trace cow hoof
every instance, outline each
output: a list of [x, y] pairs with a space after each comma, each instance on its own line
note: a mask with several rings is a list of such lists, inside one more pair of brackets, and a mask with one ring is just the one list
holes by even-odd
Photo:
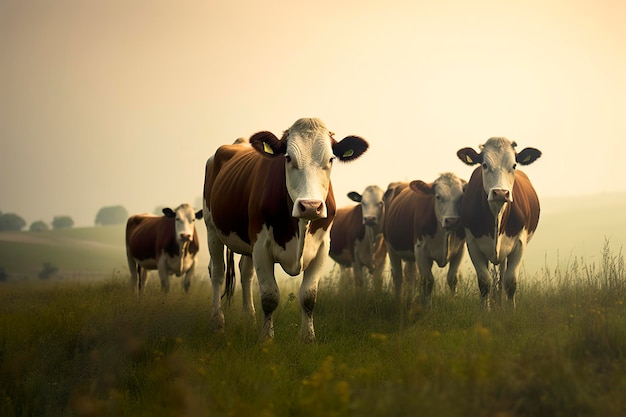
[[224, 332], [225, 322], [224, 316], [222, 312], [218, 312], [220, 313], [213, 313], [210, 320], [212, 325], [213, 330], [217, 332], [222, 333]]

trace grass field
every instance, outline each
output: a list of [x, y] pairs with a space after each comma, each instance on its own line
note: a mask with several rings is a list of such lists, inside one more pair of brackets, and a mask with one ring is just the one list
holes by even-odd
[[0, 416], [20, 416], [432, 416], [621, 416], [626, 412], [626, 279], [623, 257], [606, 249], [601, 263], [594, 267], [574, 265], [567, 271], [551, 271], [543, 282], [522, 283], [515, 313], [499, 306], [489, 313], [480, 310], [475, 282], [466, 279], [455, 299], [443, 291], [443, 276], [439, 276], [433, 309], [427, 313], [416, 307], [398, 307], [387, 291], [380, 295], [369, 292], [357, 297], [340, 277], [323, 280], [315, 313], [318, 342], [304, 345], [299, 339], [300, 312], [296, 298], [296, 280], [282, 282], [282, 300], [276, 315], [276, 340], [263, 343], [257, 341], [258, 329], [242, 317], [239, 292], [226, 312], [227, 326], [224, 334], [214, 334], [209, 325], [211, 286], [200, 279], [187, 295], [177, 288], [165, 297], [153, 281], [142, 299], [135, 298], [125, 278], [111, 278], [97, 281], [35, 280], [16, 281], [0, 284]]
[[[381, 293], [366, 292], [357, 296], [328, 261], [327, 277], [321, 282], [315, 316], [317, 343], [304, 345], [299, 339], [300, 311], [296, 297], [299, 278], [280, 278], [281, 302], [275, 316], [276, 340], [259, 344], [257, 327], [242, 315], [239, 289], [226, 312], [226, 332], [217, 335], [209, 325], [212, 291], [206, 272], [208, 254], [201, 249], [198, 269], [189, 294], [184, 294], [175, 278], [169, 295], [160, 294], [158, 280], [149, 281], [145, 296], [137, 300], [130, 287], [123, 244], [124, 226], [0, 234], [0, 265], [8, 274], [8, 280], [0, 283], [0, 416], [534, 416], [626, 416], [626, 271], [621, 243], [626, 241], [626, 222], [621, 217], [626, 201], [622, 195], [617, 202], [589, 206], [564, 200], [547, 207], [529, 249], [518, 287], [516, 312], [497, 306], [489, 313], [480, 310], [475, 274], [466, 258], [457, 297], [446, 294], [443, 271], [437, 271], [432, 311], [422, 311], [417, 305], [395, 304], [389, 287]], [[58, 273], [45, 281], [36, 277], [45, 261], [58, 267]], [[205, 241], [203, 226], [198, 228], [201, 242]], [[263, 322], [258, 310], [257, 323]]]

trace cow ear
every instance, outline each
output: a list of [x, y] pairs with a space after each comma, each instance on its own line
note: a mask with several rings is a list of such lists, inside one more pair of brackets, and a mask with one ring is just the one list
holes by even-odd
[[433, 186], [433, 184], [427, 184], [424, 182], [420, 180], [413, 180], [409, 185], [410, 189], [413, 191], [417, 193], [423, 193], [428, 195], [434, 193]]
[[174, 218], [175, 217], [175, 213], [171, 208], [165, 207], [167, 208], [163, 208], [162, 211], [165, 216], [166, 217], [170, 218]]
[[339, 142], [335, 142], [332, 144], [332, 148], [334, 155], [338, 157], [340, 161], [348, 161], [356, 159], [359, 157], [368, 149], [369, 145], [365, 140], [360, 137], [356, 136], [347, 136]]
[[198, 221], [199, 220], [203, 218], [203, 212], [204, 211], [200, 210], [195, 213], [195, 217]]
[[472, 165], [477, 164], [482, 162], [482, 155], [477, 153], [474, 149], [467, 147], [469, 148], [463, 148], [456, 152], [459, 159], [463, 162], [468, 165]]
[[524, 165], [529, 165], [537, 159], [542, 155], [541, 151], [535, 148], [525, 148], [516, 155], [516, 160], [519, 164]]
[[358, 193], [353, 191], [351, 193], [350, 191], [347, 195], [352, 201], [359, 202], [359, 204], [362, 200], [362, 196]]
[[255, 150], [261, 154], [268, 157], [275, 157], [284, 154], [286, 151], [286, 147], [285, 142], [280, 140], [272, 133], [267, 131], [264, 131], [253, 134], [250, 139], [250, 143]]

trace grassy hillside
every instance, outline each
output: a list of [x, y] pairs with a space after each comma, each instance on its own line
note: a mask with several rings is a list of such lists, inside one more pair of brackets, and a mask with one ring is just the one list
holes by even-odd
[[[299, 339], [300, 313], [294, 287], [283, 285], [281, 303], [275, 315], [276, 340], [259, 344], [257, 327], [243, 317], [239, 290], [226, 315], [226, 330], [220, 335], [210, 328], [210, 287], [204, 280], [187, 295], [177, 290], [166, 296], [151, 290], [138, 300], [123, 279], [69, 282], [56, 280], [11, 282], [0, 285], [0, 415], [10, 417], [41, 415], [53, 416], [306, 416], [491, 416], [528, 417], [589, 416], [618, 417], [626, 414], [626, 275], [622, 257], [601, 269], [614, 272], [585, 275], [564, 274], [558, 289], [542, 283], [526, 284], [519, 294], [516, 313], [496, 306], [490, 314], [481, 310], [473, 286], [464, 281], [456, 299], [446, 294], [436, 294], [429, 312], [396, 304], [388, 291], [382, 294], [366, 293], [356, 298], [340, 277], [321, 283], [315, 314], [318, 342], [304, 345]], [[263, 316], [259, 310], [256, 321], [260, 324]]]
[[127, 269], [125, 257], [124, 240], [124, 225], [54, 230], [39, 232], [0, 232], [0, 266], [12, 277], [36, 276], [42, 269], [42, 265], [47, 262], [59, 268], [59, 275], [68, 276], [79, 274], [84, 276], [92, 274], [97, 275], [110, 274], [117, 269]]

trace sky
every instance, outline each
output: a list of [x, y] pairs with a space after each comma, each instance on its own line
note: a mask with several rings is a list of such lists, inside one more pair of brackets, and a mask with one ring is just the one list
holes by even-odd
[[619, 0], [430, 1], [364, 0], [297, 2], [291, 1], [35, 0], [0, 0], [0, 212], [20, 214], [28, 223], [64, 214], [73, 217], [76, 226], [91, 226], [100, 207], [122, 205], [132, 214], [187, 202], [197, 206], [201, 198], [205, 162], [218, 146], [265, 129], [279, 135], [300, 117], [320, 117], [338, 140], [349, 135], [363, 136], [371, 147], [359, 160], [333, 167], [332, 179], [338, 205], [352, 204], [345, 195], [374, 183], [385, 189], [389, 182], [419, 179], [429, 182], [448, 170], [468, 180], [472, 170], [456, 158], [456, 150], [469, 146], [476, 148], [491, 136], [504, 136], [518, 143], [518, 151], [528, 146], [544, 152], [537, 162], [524, 168], [541, 197], [626, 192], [623, 165], [626, 131], [626, 2]]

